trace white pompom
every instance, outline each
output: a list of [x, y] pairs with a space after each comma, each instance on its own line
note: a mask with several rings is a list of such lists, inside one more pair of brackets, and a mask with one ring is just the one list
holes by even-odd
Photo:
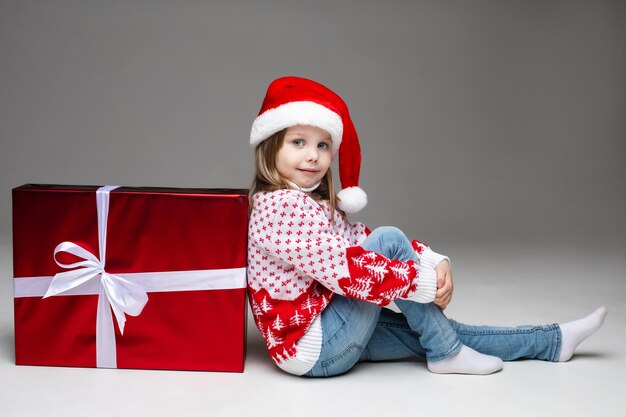
[[340, 209], [347, 213], [355, 213], [359, 211], [364, 208], [367, 204], [367, 196], [365, 192], [359, 187], [349, 187], [340, 191], [337, 195], [339, 197], [340, 201], [338, 205]]

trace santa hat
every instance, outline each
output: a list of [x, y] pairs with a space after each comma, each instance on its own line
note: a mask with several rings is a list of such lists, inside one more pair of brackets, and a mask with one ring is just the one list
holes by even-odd
[[337, 195], [340, 199], [339, 208], [348, 213], [359, 212], [367, 203], [367, 194], [358, 186], [361, 160], [361, 152], [356, 130], [350, 117], [348, 107], [340, 97], [328, 88], [314, 81], [299, 77], [289, 76], [274, 80], [269, 86], [260, 111], [252, 126], [250, 140], [251, 146], [256, 146], [275, 133], [283, 129], [299, 124], [316, 126], [328, 132], [332, 139], [332, 153], [333, 157], [339, 153], [339, 173], [342, 189]]

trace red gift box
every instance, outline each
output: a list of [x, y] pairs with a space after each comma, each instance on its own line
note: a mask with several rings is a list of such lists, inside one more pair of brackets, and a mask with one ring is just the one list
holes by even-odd
[[247, 190], [33, 185], [24, 185], [13, 190], [13, 229], [15, 336], [16, 364], [64, 366], [225, 371], [242, 372], [245, 358], [246, 314], [245, 276], [247, 241]]

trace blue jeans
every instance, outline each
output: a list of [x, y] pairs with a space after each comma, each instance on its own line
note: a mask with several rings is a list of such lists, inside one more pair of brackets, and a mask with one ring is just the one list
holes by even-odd
[[[558, 361], [561, 345], [561, 332], [558, 325], [506, 327], [480, 326], [466, 325], [446, 318], [442, 310], [433, 303], [423, 304], [405, 300], [395, 300], [396, 304], [402, 313], [397, 313], [370, 303], [335, 294], [331, 302], [321, 314], [323, 338], [320, 356], [313, 368], [303, 376], [314, 377], [328, 377], [348, 372], [357, 362], [395, 360], [424, 357], [431, 362], [439, 361], [454, 355], [465, 345], [482, 353], [497, 356], [504, 360], [513, 360], [523, 358]], [[392, 227], [382, 227], [374, 230], [361, 245], [364, 249], [376, 252], [392, 259], [418, 261], [409, 239], [399, 229]]]

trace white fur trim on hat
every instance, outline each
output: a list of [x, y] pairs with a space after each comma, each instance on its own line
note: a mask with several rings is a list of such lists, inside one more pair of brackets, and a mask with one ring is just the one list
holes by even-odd
[[255, 146], [273, 134], [283, 129], [299, 124], [310, 125], [318, 127], [325, 130], [330, 134], [332, 141], [332, 152], [335, 156], [341, 144], [343, 132], [343, 125], [341, 117], [336, 113], [324, 106], [314, 102], [306, 101], [300, 101], [296, 102], [289, 102], [272, 109], [270, 109], [261, 114], [254, 120], [251, 131], [250, 142], [252, 146]]
[[355, 213], [359, 211], [364, 208], [367, 204], [367, 195], [360, 187], [356, 186], [354, 187], [348, 187], [340, 191], [337, 196], [340, 200], [338, 204], [340, 209], [347, 213]]

